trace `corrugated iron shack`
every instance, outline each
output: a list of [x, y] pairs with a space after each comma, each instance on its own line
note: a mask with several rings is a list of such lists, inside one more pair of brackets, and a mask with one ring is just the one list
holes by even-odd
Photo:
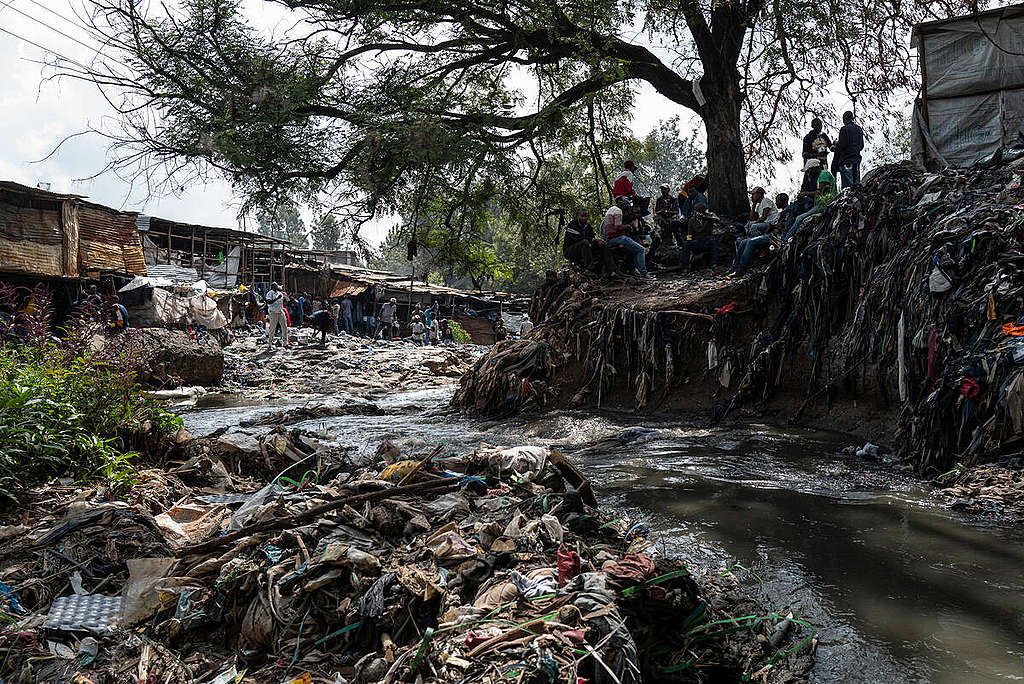
[[111, 276], [125, 278], [146, 274], [146, 265], [136, 227], [136, 215], [89, 202], [79, 195], [56, 193], [7, 181], [0, 181], [0, 271], [6, 280], [30, 279], [37, 282], [42, 280], [96, 278]]

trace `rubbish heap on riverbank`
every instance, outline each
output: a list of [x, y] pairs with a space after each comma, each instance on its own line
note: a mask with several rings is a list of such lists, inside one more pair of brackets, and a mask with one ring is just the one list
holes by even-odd
[[494, 414], [526, 404], [510, 392], [527, 378], [544, 377], [545, 401], [560, 404], [613, 405], [699, 413], [712, 422], [742, 416], [797, 421], [853, 432], [885, 445], [922, 474], [939, 475], [960, 464], [967, 467], [1019, 449], [1024, 435], [1024, 216], [1024, 159], [1007, 167], [922, 174], [901, 164], [882, 167], [866, 175], [862, 186], [844, 191], [825, 213], [807, 220], [789, 243], [770, 255], [766, 265], [742, 280], [719, 278], [710, 272], [662, 280], [641, 289], [592, 282], [571, 273], [552, 278], [538, 291], [530, 311], [538, 325], [523, 344], [546, 345], [545, 360], [505, 369], [500, 362], [524, 350], [504, 345], [479, 361], [456, 397], [458, 407]]
[[436, 346], [423, 346], [404, 341], [373, 341], [344, 334], [329, 336], [326, 346], [320, 344], [318, 333], [303, 337], [290, 348], [267, 347], [262, 335], [240, 336], [225, 350], [225, 389], [286, 393], [290, 396], [302, 394], [328, 394], [343, 391], [347, 395], [371, 398], [403, 390], [426, 389], [448, 385], [456, 381], [484, 351], [485, 347], [447, 343]]
[[761, 610], [738, 594], [727, 572], [695, 577], [681, 562], [660, 557], [642, 525], [600, 510], [587, 481], [561, 454], [543, 447], [480, 447], [470, 454], [402, 454], [392, 442], [381, 443], [376, 463], [360, 467], [318, 445], [314, 438], [283, 427], [263, 437], [251, 461], [278, 474], [260, 483], [230, 473], [198, 441], [188, 444], [191, 457], [166, 469], [140, 471], [138, 482], [117, 493], [102, 489], [47, 488], [38, 490], [24, 517], [0, 528], [0, 597], [8, 624], [0, 633], [3, 681], [102, 682], [462, 682], [544, 682], [739, 681], [802, 681], [812, 662], [816, 640], [803, 621]]

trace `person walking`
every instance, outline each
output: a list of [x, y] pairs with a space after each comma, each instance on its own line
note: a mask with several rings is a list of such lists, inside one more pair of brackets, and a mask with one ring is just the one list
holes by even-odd
[[392, 334], [392, 324], [397, 311], [397, 299], [393, 297], [382, 306], [378, 326], [374, 333], [375, 339], [383, 328], [386, 332], [389, 339]]
[[340, 308], [342, 319], [346, 332], [351, 335], [354, 335], [353, 312], [353, 305], [350, 295], [345, 294], [340, 304]]
[[278, 326], [281, 330], [282, 342], [285, 348], [290, 348], [288, 325], [285, 315], [284, 308], [286, 301], [286, 295], [280, 289], [278, 283], [272, 282], [265, 298], [268, 313], [267, 322], [268, 345], [272, 347]]
[[854, 120], [853, 112], [848, 111], [843, 114], [844, 125], [840, 130], [835, 150], [831, 172], [840, 177], [842, 188], [844, 189], [860, 184], [860, 175], [861, 153], [864, 147], [864, 135], [863, 130]]

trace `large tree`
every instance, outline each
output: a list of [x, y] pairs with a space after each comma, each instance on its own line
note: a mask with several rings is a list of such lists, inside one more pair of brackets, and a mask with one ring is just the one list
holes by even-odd
[[305, 225], [295, 204], [288, 201], [282, 201], [270, 207], [262, 209], [256, 213], [257, 227], [257, 232], [263, 235], [289, 241], [302, 248], [307, 248], [307, 233]]
[[789, 155], [780, 141], [805, 125], [809, 113], [831, 115], [830, 93], [838, 86], [857, 102], [861, 119], [886, 115], [894, 97], [916, 84], [908, 37], [914, 22], [967, 10], [973, 0], [675, 0], [265, 0], [291, 9], [297, 22], [285, 31], [265, 31], [248, 24], [237, 0], [182, 0], [148, 10], [136, 0], [93, 0], [92, 29], [102, 35], [107, 47], [86, 73], [71, 64], [66, 67], [98, 82], [122, 113], [112, 163], [135, 165], [151, 174], [155, 164], [180, 175], [188, 160], [194, 173], [209, 166], [223, 171], [250, 202], [263, 203], [280, 194], [349, 193], [355, 224], [395, 203], [406, 176], [465, 178], [505, 163], [499, 159], [526, 150], [535, 171], [544, 162], [535, 145], [568, 129], [592, 138], [595, 103], [611, 104], [622, 121], [630, 117], [630, 88], [641, 81], [703, 121], [707, 140], [707, 164], [713, 208], [730, 212], [746, 206], [747, 159], [764, 166]]

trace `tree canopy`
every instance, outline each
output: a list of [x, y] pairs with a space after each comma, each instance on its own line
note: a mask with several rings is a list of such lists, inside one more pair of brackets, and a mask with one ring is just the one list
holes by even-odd
[[[283, 196], [322, 203], [355, 231], [373, 216], [401, 214], [407, 234], [431, 235], [430, 225], [469, 236], [493, 210], [494, 197], [549, 192], [539, 186], [546, 167], [565, 155], [589, 157], [595, 188], [607, 190], [608, 166], [620, 164], [625, 148], [609, 148], [628, 126], [636, 84], [647, 82], [672, 105], [694, 112], [704, 123], [712, 208], [728, 212], [745, 207], [748, 161], [763, 168], [790, 156], [784, 136], [800, 131], [812, 114], [835, 120], [828, 94], [838, 86], [856, 103], [861, 120], [887, 116], [899, 95], [916, 86], [916, 71], [907, 35], [915, 22], [971, 9], [972, 0], [851, 0], [837, 4], [807, 0], [459, 0], [263, 0], [289, 8], [296, 22], [283, 32], [266, 31], [249, 23], [238, 0], [180, 0], [174, 5], [145, 6], [134, 0], [92, 0], [92, 29], [103, 36], [107, 49], [88, 69], [65, 64], [67, 72], [96, 81], [119, 111], [111, 164], [155, 177], [163, 174], [185, 179], [215, 170], [229, 178], [250, 208], [271, 204]], [[536, 225], [551, 204], [523, 201], [535, 212], [527, 222]], [[513, 217], [522, 210], [506, 202], [503, 210]]]

